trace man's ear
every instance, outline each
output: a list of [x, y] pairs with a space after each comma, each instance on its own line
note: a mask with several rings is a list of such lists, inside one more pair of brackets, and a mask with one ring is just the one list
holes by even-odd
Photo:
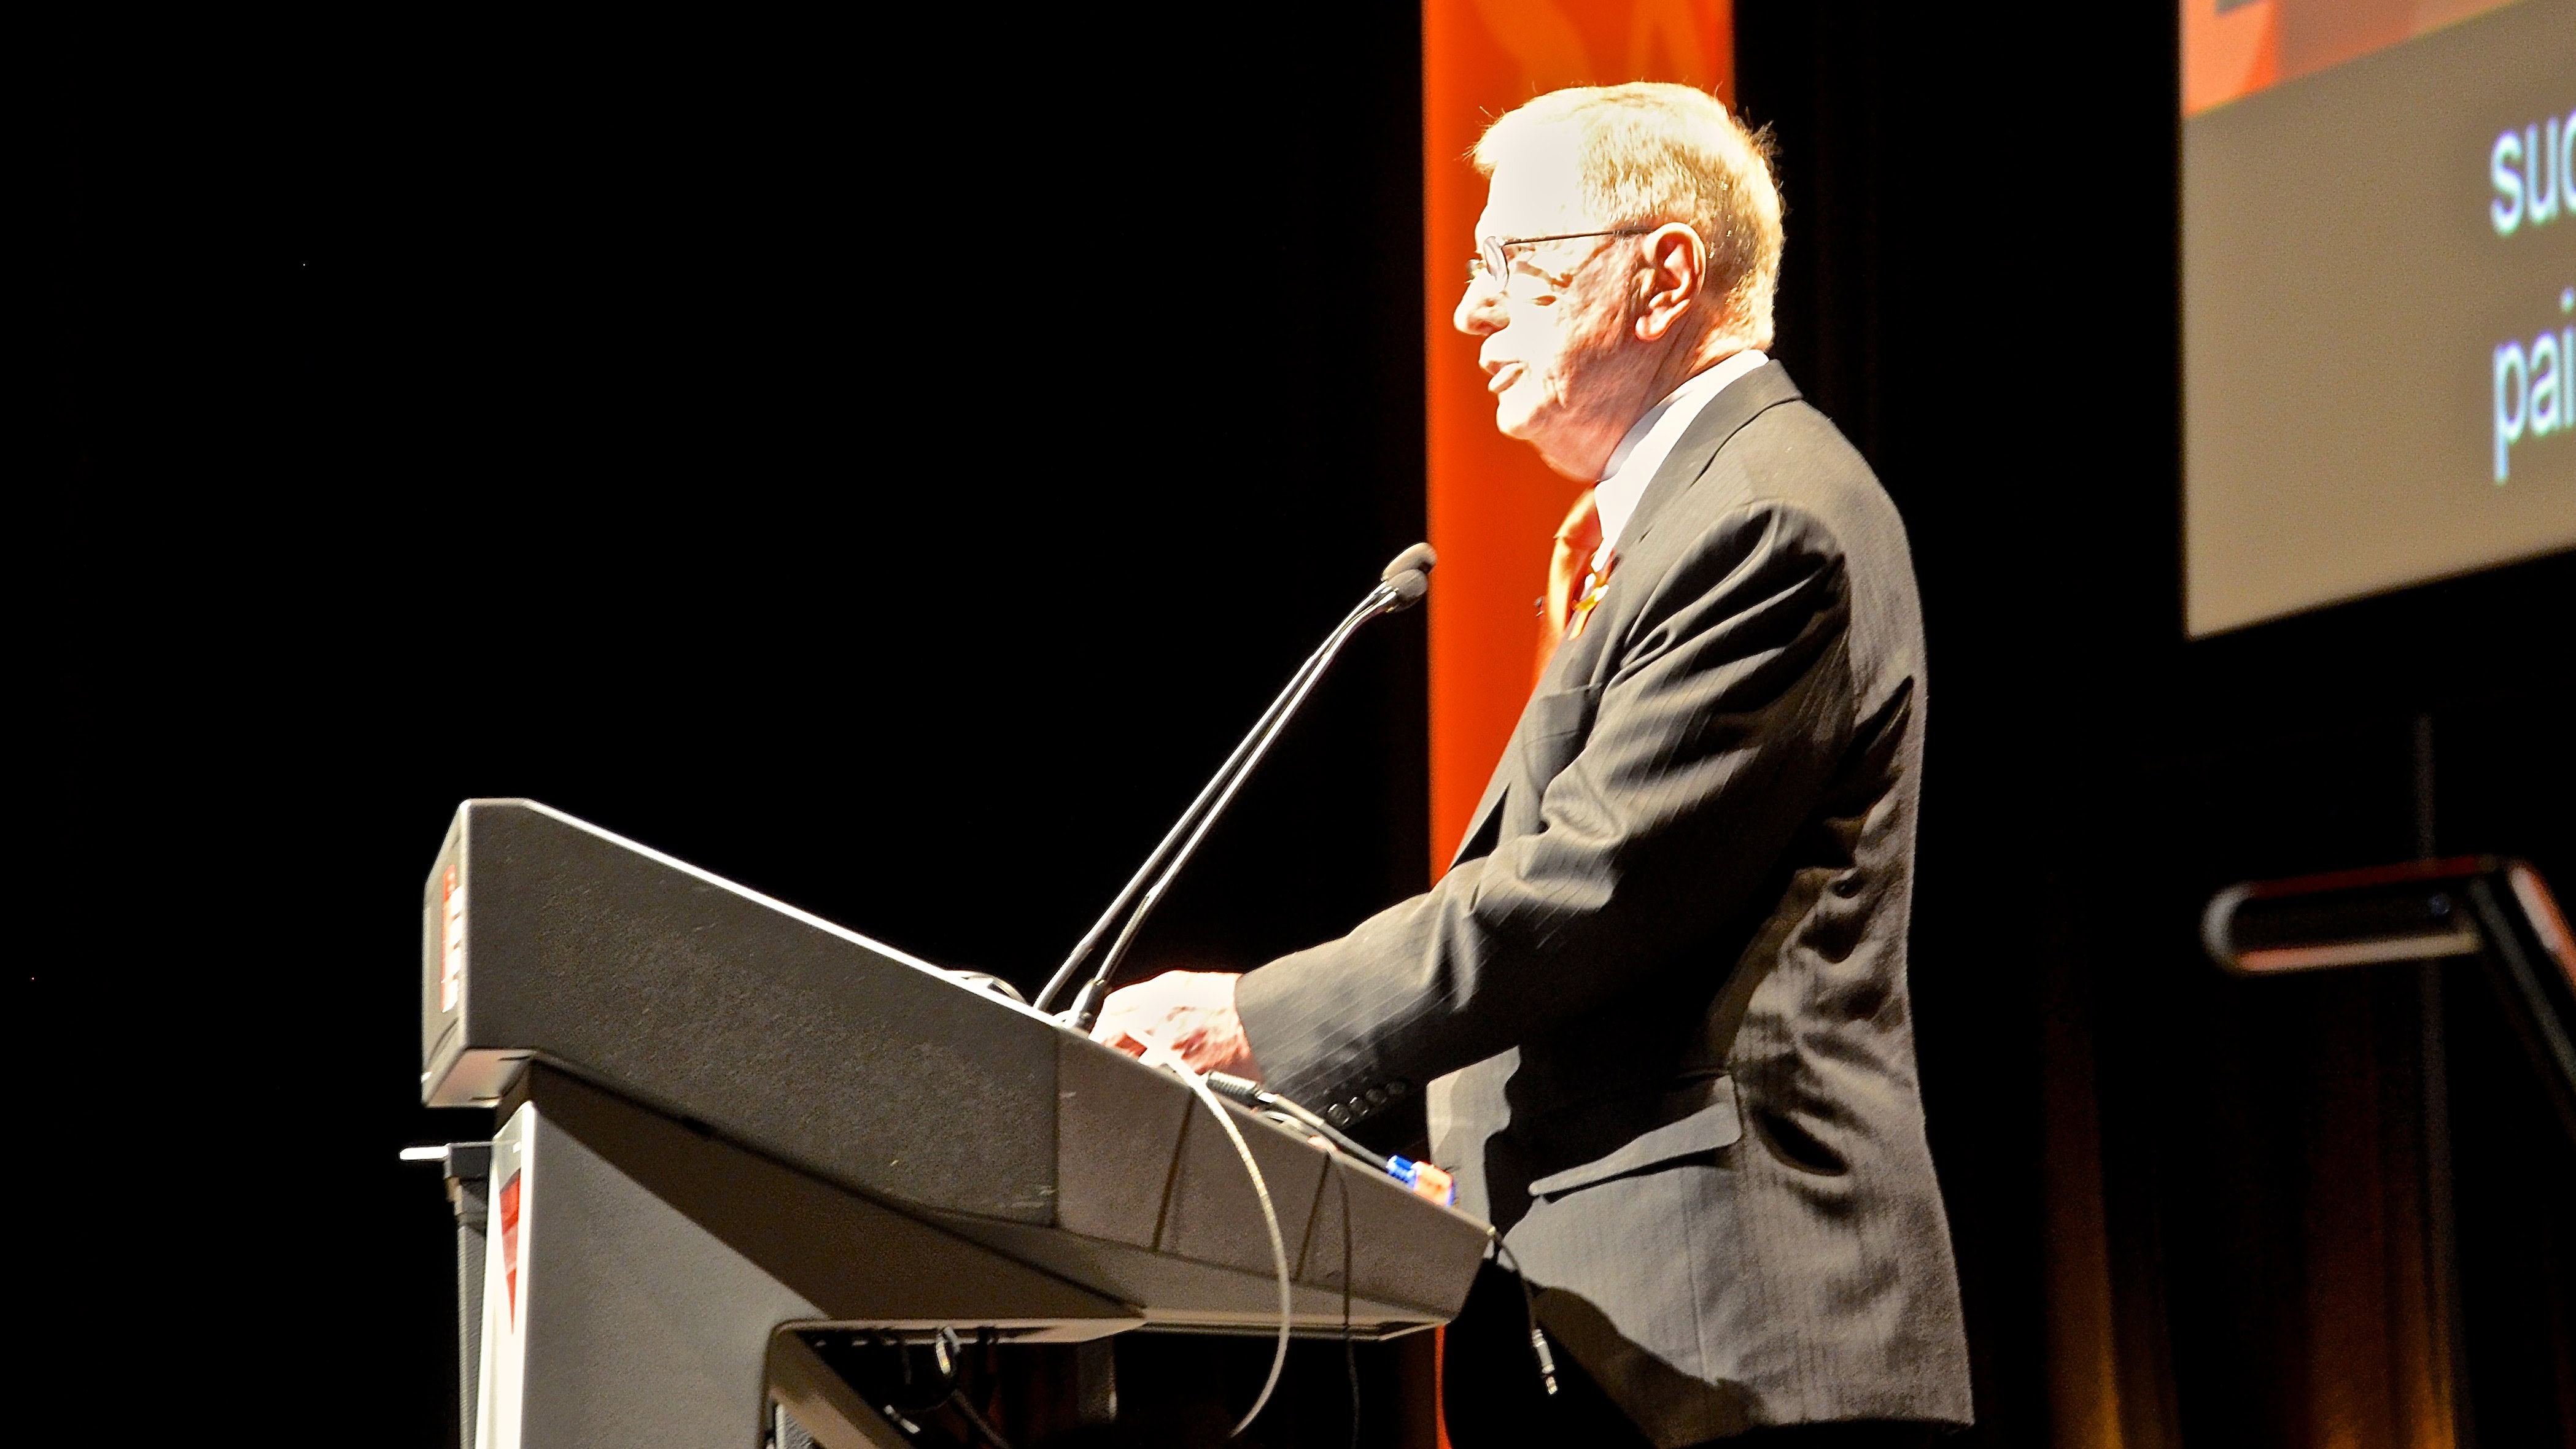
[[1646, 343], [1660, 340], [1699, 302], [1706, 278], [1706, 249], [1694, 229], [1679, 223], [1667, 223], [1645, 237], [1648, 265], [1643, 280], [1645, 295], [1634, 325], [1635, 336]]

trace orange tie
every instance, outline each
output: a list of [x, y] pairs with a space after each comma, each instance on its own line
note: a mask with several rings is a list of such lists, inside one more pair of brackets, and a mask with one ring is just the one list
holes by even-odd
[[1549, 570], [1547, 592], [1540, 604], [1540, 624], [1535, 673], [1543, 674], [1556, 649], [1565, 640], [1579, 635], [1604, 586], [1615, 558], [1605, 557], [1597, 574], [1589, 567], [1602, 542], [1602, 529], [1594, 489], [1585, 488], [1555, 534]]

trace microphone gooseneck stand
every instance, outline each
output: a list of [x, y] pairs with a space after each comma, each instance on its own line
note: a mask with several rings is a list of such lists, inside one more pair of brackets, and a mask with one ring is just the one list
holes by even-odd
[[1045, 1012], [1115, 926], [1116, 937], [1061, 1019], [1075, 1030], [1090, 1031], [1118, 967], [1143, 925], [1187, 862], [1350, 638], [1371, 619], [1411, 607], [1424, 597], [1436, 555], [1428, 544], [1415, 544], [1389, 562], [1378, 583], [1309, 656], [1045, 986], [1032, 1005]]
[[[1436, 555], [1426, 542], [1407, 549], [1384, 568], [1379, 582], [1307, 658], [1039, 994], [1033, 1006], [1043, 1013], [1115, 926], [1118, 933], [1067, 1010], [1057, 1018], [1068, 1027], [1087, 1034], [1094, 1027], [1118, 966], [1145, 922], [1228, 805], [1352, 636], [1371, 619], [1408, 608], [1424, 597]], [[1146, 1060], [1172, 1068], [1217, 1121], [1241, 1159], [1252, 1184], [1268, 1237], [1279, 1296], [1278, 1335], [1268, 1376], [1254, 1402], [1233, 1431], [1239, 1437], [1267, 1405], [1283, 1371], [1293, 1319], [1290, 1269], [1275, 1208], [1258, 1162], [1211, 1085], [1221, 1076], [1193, 1071], [1176, 1054], [1149, 1041]], [[1358, 1145], [1327, 1127], [1345, 1150]], [[1361, 1148], [1362, 1159], [1387, 1164]]]

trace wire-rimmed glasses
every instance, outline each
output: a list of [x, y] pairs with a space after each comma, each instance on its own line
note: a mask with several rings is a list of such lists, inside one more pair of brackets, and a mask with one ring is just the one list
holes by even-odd
[[1480, 277], [1492, 279], [1497, 286], [1508, 286], [1510, 249], [1555, 241], [1599, 237], [1624, 237], [1644, 235], [1658, 228], [1648, 225], [1636, 225], [1620, 228], [1590, 232], [1504, 238], [1490, 236], [1479, 238], [1480, 252], [1469, 262], [1469, 282], [1472, 286]]

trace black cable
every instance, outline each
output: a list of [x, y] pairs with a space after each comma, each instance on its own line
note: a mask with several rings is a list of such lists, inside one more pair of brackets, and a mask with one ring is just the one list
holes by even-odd
[[1204, 1075], [1209, 1087], [1219, 1095], [1259, 1111], [1283, 1113], [1294, 1119], [1295, 1125], [1327, 1138], [1342, 1151], [1383, 1171], [1392, 1172], [1395, 1166], [1390, 1159], [1361, 1143], [1318, 1114], [1249, 1080], [1224, 1073], [1210, 1072]]
[[[916, 1441], [922, 1430], [910, 1415], [925, 1412], [925, 1408], [917, 1408], [908, 1413], [889, 1398], [876, 1403], [876, 1408], [909, 1442]], [[896, 1355], [904, 1386], [907, 1390], [911, 1385], [910, 1365], [900, 1338], [895, 1337], [891, 1345]], [[852, 1347], [863, 1341], [871, 1348], [888, 1347], [886, 1340], [874, 1328], [851, 1334]]]
[[1557, 1394], [1559, 1387], [1552, 1355], [1536, 1315], [1534, 1298], [1528, 1282], [1499, 1232], [1489, 1227], [1488, 1234], [1496, 1252], [1497, 1265], [1510, 1273], [1518, 1285], [1523, 1298], [1530, 1339], [1545, 1392], [1549, 1397]]
[[[1309, 1110], [1249, 1080], [1221, 1073], [1206, 1073], [1204, 1079], [1214, 1092], [1258, 1111], [1294, 1130], [1311, 1129], [1341, 1151], [1382, 1172], [1391, 1172], [1394, 1164]], [[1349, 1386], [1353, 1449], [1358, 1449], [1361, 1421], [1361, 1399], [1355, 1348], [1351, 1332], [1354, 1251], [1348, 1177], [1336, 1169], [1331, 1169], [1341, 1200], [1344, 1255], [1341, 1300], [1341, 1332]]]
[[[960, 1355], [948, 1350], [947, 1340], [954, 1337], [950, 1330], [942, 1329], [942, 1342], [935, 1346], [937, 1358], [942, 1361], [943, 1371], [940, 1386], [931, 1396], [916, 1403], [902, 1403], [890, 1400], [886, 1407], [896, 1409], [906, 1418], [916, 1418], [929, 1414], [948, 1400], [957, 1390]], [[901, 1375], [902, 1389], [907, 1392], [913, 1390], [914, 1382], [908, 1347], [896, 1336], [892, 1342]], [[879, 1345], [879, 1334], [874, 1330], [868, 1330], [865, 1337], [872, 1346]]]
[[995, 1449], [1012, 1449], [1011, 1445], [972, 1408], [963, 1391], [951, 1393], [948, 1403], [960, 1413], [977, 1436]]
[[1341, 1331], [1350, 1395], [1351, 1449], [1358, 1449], [1361, 1430], [1361, 1396], [1355, 1349], [1351, 1332], [1353, 1281], [1353, 1226], [1347, 1173], [1333, 1168], [1341, 1199], [1343, 1238], [1343, 1262], [1341, 1304]]

